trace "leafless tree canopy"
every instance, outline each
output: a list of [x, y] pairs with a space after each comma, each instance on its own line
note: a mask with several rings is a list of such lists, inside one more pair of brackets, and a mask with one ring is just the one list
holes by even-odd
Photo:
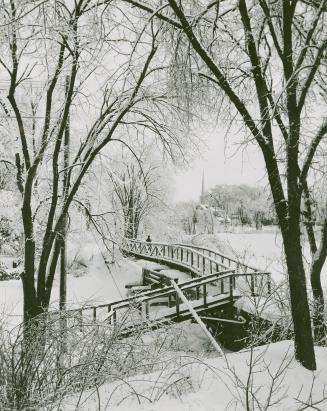
[[[136, 130], [156, 137], [170, 154], [180, 150], [180, 144], [175, 132], [165, 125], [164, 118], [168, 113], [176, 112], [165, 79], [165, 64], [160, 52], [160, 29], [151, 24], [141, 26], [139, 19], [126, 11], [126, 6], [120, 2], [104, 2], [79, 0], [75, 3], [19, 1], [2, 1], [1, 24], [1, 56], [0, 61], [4, 74], [1, 80], [1, 116], [6, 139], [11, 139], [11, 151], [7, 156], [16, 167], [17, 185], [22, 197], [22, 214], [25, 242], [24, 272], [23, 279], [25, 306], [25, 320], [46, 309], [49, 303], [53, 281], [62, 244], [68, 210], [75, 204], [79, 187], [100, 153], [111, 143], [129, 144], [123, 137]], [[36, 237], [36, 214], [44, 216], [43, 224]]]

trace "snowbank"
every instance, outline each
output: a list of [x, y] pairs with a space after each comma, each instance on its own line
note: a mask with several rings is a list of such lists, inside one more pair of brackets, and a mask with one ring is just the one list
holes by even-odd
[[[254, 349], [251, 362], [251, 351], [246, 351], [227, 355], [223, 358], [209, 359], [205, 361], [187, 356], [181, 357], [158, 372], [150, 374], [138, 375], [134, 377], [101, 386], [97, 393], [86, 392], [77, 409], [82, 410], [103, 410], [107, 409], [121, 411], [161, 411], [165, 410], [184, 411], [216, 411], [228, 409], [239, 410], [246, 410], [246, 394], [248, 385], [250, 409], [265, 409], [270, 401], [270, 409], [295, 411], [300, 409], [306, 404], [319, 402], [317, 410], [327, 410], [327, 401], [324, 401], [324, 392], [327, 381], [327, 348], [316, 348], [316, 355], [319, 369], [315, 372], [310, 372], [299, 365], [293, 358], [293, 347], [291, 342], [285, 341]], [[72, 397], [61, 407], [66, 411], [75, 410], [76, 398]], [[250, 362], [253, 371], [249, 379]]]

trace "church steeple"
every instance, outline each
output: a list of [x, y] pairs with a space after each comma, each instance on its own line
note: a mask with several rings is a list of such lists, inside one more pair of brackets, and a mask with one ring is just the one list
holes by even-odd
[[203, 203], [205, 193], [205, 189], [204, 174], [204, 170], [203, 168], [202, 177], [202, 183], [201, 192], [200, 203]]

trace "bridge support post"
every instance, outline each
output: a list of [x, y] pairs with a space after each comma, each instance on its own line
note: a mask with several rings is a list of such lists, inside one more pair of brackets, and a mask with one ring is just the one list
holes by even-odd
[[[108, 304], [107, 308], [107, 312], [110, 313], [111, 309], [111, 304]], [[112, 324], [112, 319], [110, 316], [109, 320], [109, 324]]]
[[145, 318], [148, 319], [149, 319], [149, 303], [147, 300], [145, 303]]
[[203, 303], [206, 307], [207, 303], [207, 295], [206, 284], [203, 284]]
[[251, 290], [251, 296], [254, 296], [255, 294], [255, 288], [254, 277], [252, 273], [250, 278]]
[[177, 291], [175, 294], [176, 304], [175, 302], [176, 306], [176, 314], [178, 318], [180, 314], [180, 312], [179, 297]]
[[168, 299], [168, 306], [169, 308], [172, 307], [172, 296], [173, 295], [169, 294]]
[[83, 311], [81, 308], [79, 311], [79, 316], [78, 314], [79, 320], [79, 328], [81, 332], [83, 328]]
[[233, 303], [233, 297], [234, 281], [234, 276], [230, 276], [229, 279], [229, 295], [231, 303]]
[[200, 298], [200, 287], [197, 286], [196, 289], [196, 299], [199, 300]]

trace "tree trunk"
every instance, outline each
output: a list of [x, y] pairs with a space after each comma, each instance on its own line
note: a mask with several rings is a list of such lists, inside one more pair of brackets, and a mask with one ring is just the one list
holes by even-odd
[[324, 296], [322, 287], [321, 282], [321, 273], [322, 265], [319, 264], [315, 258], [311, 266], [310, 275], [311, 284], [313, 295], [313, 316], [314, 337], [316, 344], [321, 345], [325, 345], [326, 334], [326, 330], [324, 310]]
[[66, 238], [65, 233], [61, 243], [60, 265], [60, 280], [59, 301], [59, 309], [61, 310], [65, 310], [66, 306], [66, 301], [67, 289], [66, 285], [67, 281], [67, 272], [66, 268], [67, 264], [66, 251]]
[[313, 340], [312, 336], [310, 314], [306, 286], [305, 273], [302, 256], [302, 251], [299, 232], [290, 230], [283, 234], [285, 252], [287, 268], [289, 279], [289, 284], [291, 304], [291, 309], [294, 329], [295, 343], [295, 358], [305, 367], [310, 370], [316, 370], [315, 355], [313, 345]]
[[327, 219], [325, 219], [324, 224], [322, 230], [322, 234], [319, 247], [313, 255], [310, 273], [311, 286], [312, 288], [314, 302], [313, 309], [313, 315], [314, 335], [316, 343], [320, 344], [324, 343], [326, 336], [326, 328], [324, 312], [324, 297], [323, 290], [321, 282], [321, 272], [327, 256]]
[[[63, 311], [66, 307], [66, 296], [67, 292], [66, 288], [67, 278], [67, 266], [66, 245], [67, 239], [68, 223], [67, 214], [65, 214], [63, 218], [63, 229], [61, 235], [61, 241], [60, 264], [60, 278], [59, 301], [59, 309]], [[69, 170], [70, 148], [70, 115], [68, 111], [66, 126], [64, 136], [63, 166], [64, 171], [63, 182], [63, 198], [66, 199], [67, 194], [69, 187]], [[69, 83], [69, 78], [67, 75], [66, 80], [66, 95], [68, 99]]]
[[22, 209], [22, 216], [24, 227], [24, 235], [25, 239], [24, 250], [24, 271], [22, 275], [23, 290], [24, 296], [24, 306], [23, 310], [24, 316], [24, 328], [25, 330], [32, 319], [42, 312], [42, 307], [39, 303], [36, 292], [35, 285], [35, 246], [33, 224], [32, 213], [30, 203], [30, 190], [31, 192], [30, 184], [27, 184], [28, 190], [26, 190]]

